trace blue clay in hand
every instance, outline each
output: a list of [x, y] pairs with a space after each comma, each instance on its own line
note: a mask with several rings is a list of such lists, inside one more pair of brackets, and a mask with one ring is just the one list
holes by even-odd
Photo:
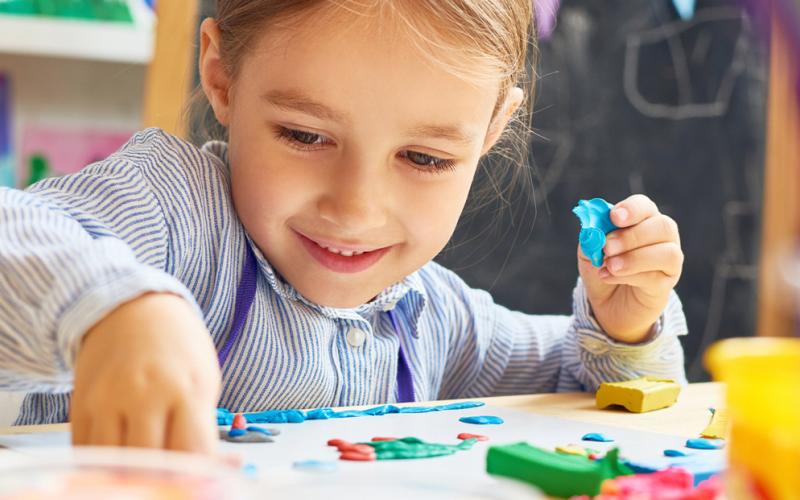
[[618, 228], [610, 221], [610, 211], [613, 206], [601, 198], [596, 198], [589, 200], [580, 200], [577, 206], [573, 209], [573, 213], [580, 219], [581, 229], [579, 236], [579, 241], [582, 252], [596, 268], [602, 266], [604, 254], [603, 249], [606, 242], [606, 234]]

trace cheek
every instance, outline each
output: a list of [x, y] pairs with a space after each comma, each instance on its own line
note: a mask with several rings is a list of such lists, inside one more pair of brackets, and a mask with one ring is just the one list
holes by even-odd
[[459, 175], [448, 181], [416, 190], [412, 202], [408, 204], [409, 219], [406, 224], [410, 232], [415, 235], [416, 244], [436, 253], [443, 248], [452, 236], [466, 201], [471, 183], [474, 170]]
[[248, 232], [257, 239], [271, 230], [284, 224], [285, 220], [307, 203], [311, 195], [308, 181], [299, 176], [296, 169], [281, 169], [282, 162], [274, 153], [263, 149], [246, 154], [241, 150], [231, 152], [231, 170], [232, 196], [237, 213]]

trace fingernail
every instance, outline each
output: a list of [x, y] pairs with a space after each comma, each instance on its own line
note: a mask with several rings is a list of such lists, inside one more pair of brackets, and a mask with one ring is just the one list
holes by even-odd
[[605, 246], [605, 251], [607, 255], [613, 255], [617, 253], [618, 253], [620, 244], [616, 239], [608, 239]]
[[606, 268], [602, 268], [599, 272], [599, 276], [602, 278], [606, 278], [612, 275], [609, 272]]
[[607, 265], [611, 272], [617, 272], [621, 270], [623, 266], [621, 259], [610, 259]]
[[628, 217], [628, 210], [622, 207], [618, 207], [620, 208], [615, 208], [614, 211], [616, 215], [617, 220], [621, 221], [619, 222], [624, 222]]

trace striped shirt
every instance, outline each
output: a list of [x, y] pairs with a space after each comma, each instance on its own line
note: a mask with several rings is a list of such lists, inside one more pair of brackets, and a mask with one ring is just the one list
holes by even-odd
[[[84, 332], [124, 301], [150, 291], [177, 293], [192, 303], [203, 317], [218, 350], [225, 342], [232, 322], [236, 290], [249, 245], [257, 257], [258, 273], [255, 298], [242, 331], [223, 368], [223, 387], [220, 405], [239, 412], [282, 408], [377, 404], [396, 401], [398, 352], [402, 343], [410, 366], [417, 401], [564, 390], [594, 390], [603, 380], [621, 380], [647, 373], [685, 381], [682, 350], [677, 337], [688, 331], [681, 305], [674, 292], [651, 340], [635, 346], [616, 342], [606, 335], [592, 317], [580, 279], [573, 294], [574, 312], [571, 316], [528, 315], [496, 305], [487, 292], [470, 288], [452, 272], [433, 262], [389, 287], [368, 303], [352, 309], [325, 308], [306, 299], [276, 273], [248, 236], [237, 216], [231, 197], [226, 143], [212, 142], [198, 148], [154, 128], [135, 134], [121, 150], [73, 175], [47, 179], [24, 191], [0, 188], [0, 390], [28, 391], [16, 424], [66, 422], [77, 349]], [[392, 310], [400, 331], [393, 327], [388, 311]]]

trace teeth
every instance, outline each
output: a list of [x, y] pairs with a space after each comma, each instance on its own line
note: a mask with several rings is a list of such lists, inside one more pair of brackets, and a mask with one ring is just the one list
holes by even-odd
[[332, 247], [325, 246], [318, 243], [319, 246], [327, 250], [332, 253], [341, 255], [346, 257], [350, 257], [360, 255], [366, 252], [362, 251], [350, 251], [342, 250]]

